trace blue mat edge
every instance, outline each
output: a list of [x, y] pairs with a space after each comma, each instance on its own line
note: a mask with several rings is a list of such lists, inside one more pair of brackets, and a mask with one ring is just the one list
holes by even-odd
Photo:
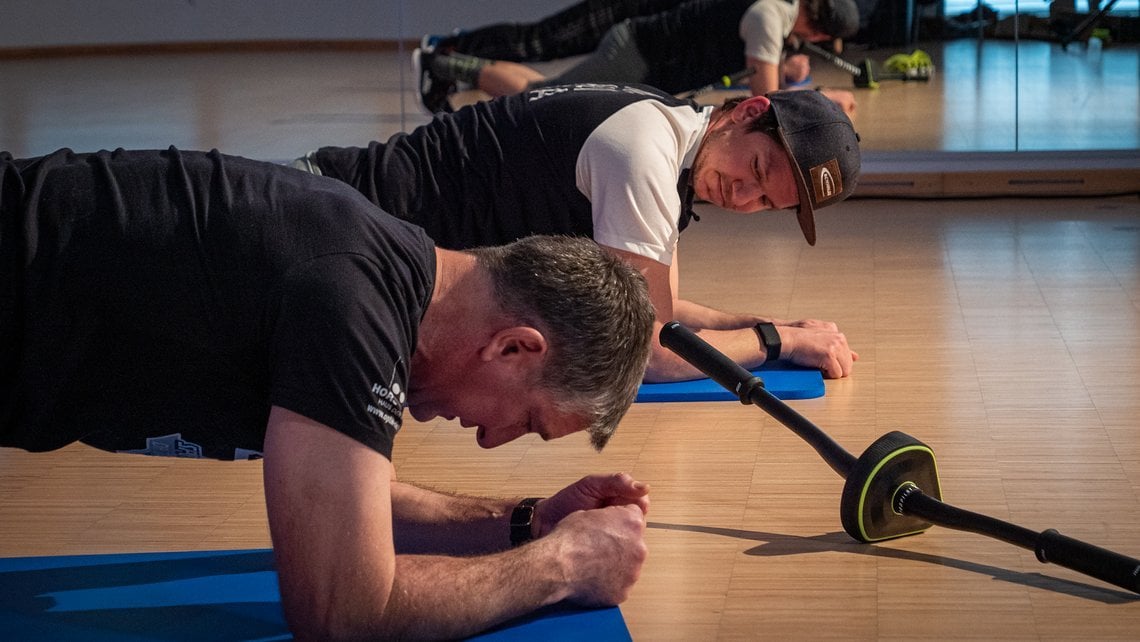
[[[272, 591], [277, 598], [276, 573], [272, 567], [272, 548], [249, 549], [61, 555], [0, 557], [0, 630], [7, 629], [6, 623], [25, 633], [32, 631], [47, 637], [33, 639], [53, 639], [51, 631], [61, 634], [76, 634], [82, 631], [65, 622], [50, 622], [43, 619], [47, 613], [30, 613], [20, 609], [19, 590], [5, 585], [4, 575], [41, 572], [58, 573], [74, 569], [138, 563], [179, 562], [189, 560], [224, 560], [228, 556], [251, 556], [268, 561], [268, 565], [260, 570], [248, 569], [237, 572], [247, 575], [256, 570], [262, 577], [256, 581], [266, 585], [260, 589], [268, 588], [268, 574], [273, 574]], [[504, 642], [524, 639], [613, 641], [628, 642], [632, 640], [619, 607], [585, 608], [563, 602], [546, 607], [507, 622], [469, 638], [486, 642]], [[94, 632], [93, 640], [138, 640], [138, 631], [131, 634], [121, 631], [108, 637], [106, 631]], [[283, 637], [276, 635], [258, 639], [291, 639], [281, 619]], [[206, 579], [224, 581], [222, 577], [206, 575]]]
[[[820, 370], [780, 363], [763, 365], [750, 371], [765, 382], [766, 389], [779, 399], [790, 400], [819, 398], [826, 394], [826, 388]], [[710, 379], [705, 378], [679, 382], [659, 383], [642, 383], [634, 403], [693, 402], [720, 401], [739, 401], [738, 397]]]

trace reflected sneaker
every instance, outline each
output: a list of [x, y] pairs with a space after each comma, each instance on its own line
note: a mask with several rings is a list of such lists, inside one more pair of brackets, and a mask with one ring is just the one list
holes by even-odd
[[451, 53], [455, 48], [455, 38], [463, 33], [463, 30], [457, 28], [453, 30], [451, 34], [447, 35], [437, 34], [427, 34], [422, 37], [420, 43], [421, 50], [444, 55]]
[[[420, 50], [435, 53], [438, 47], [440, 42], [444, 40], [446, 36], [435, 34], [426, 34], [421, 38], [420, 45]], [[445, 51], [441, 51], [438, 53], [446, 53]]]
[[418, 87], [422, 106], [430, 116], [439, 113], [449, 113], [453, 111], [448, 99], [450, 95], [456, 91], [455, 83], [438, 78], [431, 70], [431, 65], [435, 55], [434, 50], [421, 48], [416, 48], [413, 52], [413, 65], [418, 81]]
[[309, 153], [294, 160], [290, 165], [294, 168], [302, 170], [322, 177], [323, 173], [313, 158], [314, 152], [309, 152]]

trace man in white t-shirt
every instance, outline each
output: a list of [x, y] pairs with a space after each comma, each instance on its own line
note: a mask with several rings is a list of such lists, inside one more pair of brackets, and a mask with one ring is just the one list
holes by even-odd
[[[589, 237], [627, 260], [647, 277], [659, 325], [675, 319], [696, 330], [713, 345], [747, 368], [777, 358], [820, 369], [829, 377], [847, 377], [857, 356], [834, 323], [814, 320], [783, 321], [755, 314], [721, 312], [677, 296], [677, 235], [691, 222], [693, 197], [739, 212], [796, 208], [807, 241], [815, 243], [813, 209], [844, 200], [854, 189], [859, 173], [858, 139], [847, 116], [832, 102], [813, 91], [787, 91], [740, 100], [719, 108], [696, 105], [643, 85], [583, 84], [540, 88], [466, 107], [452, 114], [442, 114], [412, 132], [361, 148], [324, 147], [297, 161], [297, 165], [349, 183], [387, 212], [423, 227], [440, 247], [455, 249], [503, 244], [529, 234], [563, 234]], [[700, 372], [655, 342], [646, 378], [650, 382], [698, 378]]]

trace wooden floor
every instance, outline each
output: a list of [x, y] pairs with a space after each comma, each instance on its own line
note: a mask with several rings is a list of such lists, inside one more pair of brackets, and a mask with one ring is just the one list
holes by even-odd
[[[828, 382], [826, 397], [790, 403], [856, 455], [888, 430], [903, 430], [929, 444], [937, 455], [943, 493], [947, 502], [1039, 530], [1050, 528], [1140, 558], [1140, 200], [1127, 198], [926, 201], [857, 199], [819, 212], [819, 244], [807, 247], [789, 214], [741, 216], [701, 205], [702, 218], [683, 235], [682, 295], [717, 307], [835, 320], [861, 355], [852, 378]], [[395, 461], [401, 478], [468, 493], [531, 495], [549, 493], [586, 473], [625, 470], [652, 484], [648, 563], [623, 613], [635, 640], [939, 640], [956, 639], [1085, 640], [1135, 639], [1140, 628], [1140, 598], [1074, 572], [1037, 563], [1032, 552], [980, 536], [935, 527], [922, 535], [872, 546], [857, 544], [842, 532], [838, 507], [843, 482], [802, 440], [755, 408], [726, 403], [636, 404], [602, 455], [577, 436], [549, 443], [526, 439], [488, 452], [478, 448], [470, 432], [450, 422], [407, 423], [396, 442]], [[167, 73], [152, 72], [154, 60], [0, 61], [6, 83], [0, 94], [0, 145], [27, 156], [57, 147], [155, 146], [212, 147], [261, 158], [288, 158], [323, 143], [356, 144], [423, 121], [411, 96], [400, 94], [399, 68], [370, 64], [378, 54], [257, 54], [169, 57]], [[0, 556], [248, 548], [269, 546], [259, 464], [188, 461], [116, 455], [74, 447], [41, 456], [0, 448]]]

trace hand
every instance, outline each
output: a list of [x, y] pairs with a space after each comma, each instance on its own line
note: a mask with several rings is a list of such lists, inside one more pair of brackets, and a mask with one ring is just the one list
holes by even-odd
[[616, 473], [608, 475], [592, 475], [585, 477], [548, 498], [541, 501], [535, 506], [535, 537], [542, 537], [551, 531], [567, 516], [577, 511], [596, 509], [611, 506], [633, 505], [640, 509], [642, 515], [646, 514], [649, 508], [648, 485], [634, 480], [631, 476], [625, 473]]
[[853, 121], [856, 114], [856, 100], [853, 92], [849, 90], [833, 89], [828, 88], [820, 90], [822, 94], [838, 104], [849, 118]]
[[782, 72], [786, 85], [796, 85], [804, 82], [810, 75], [810, 58], [804, 54], [793, 54], [785, 59], [782, 64]]
[[547, 542], [557, 542], [559, 558], [569, 585], [569, 600], [587, 606], [610, 606], [623, 602], [639, 576], [648, 551], [644, 541], [645, 513], [632, 503], [574, 512], [558, 523]]
[[779, 326], [778, 330], [781, 338], [782, 347], [781, 358], [802, 366], [820, 369], [826, 378], [842, 378], [851, 374], [854, 361], [858, 360], [858, 354], [849, 348], [845, 334], [833, 330], [787, 326]]

